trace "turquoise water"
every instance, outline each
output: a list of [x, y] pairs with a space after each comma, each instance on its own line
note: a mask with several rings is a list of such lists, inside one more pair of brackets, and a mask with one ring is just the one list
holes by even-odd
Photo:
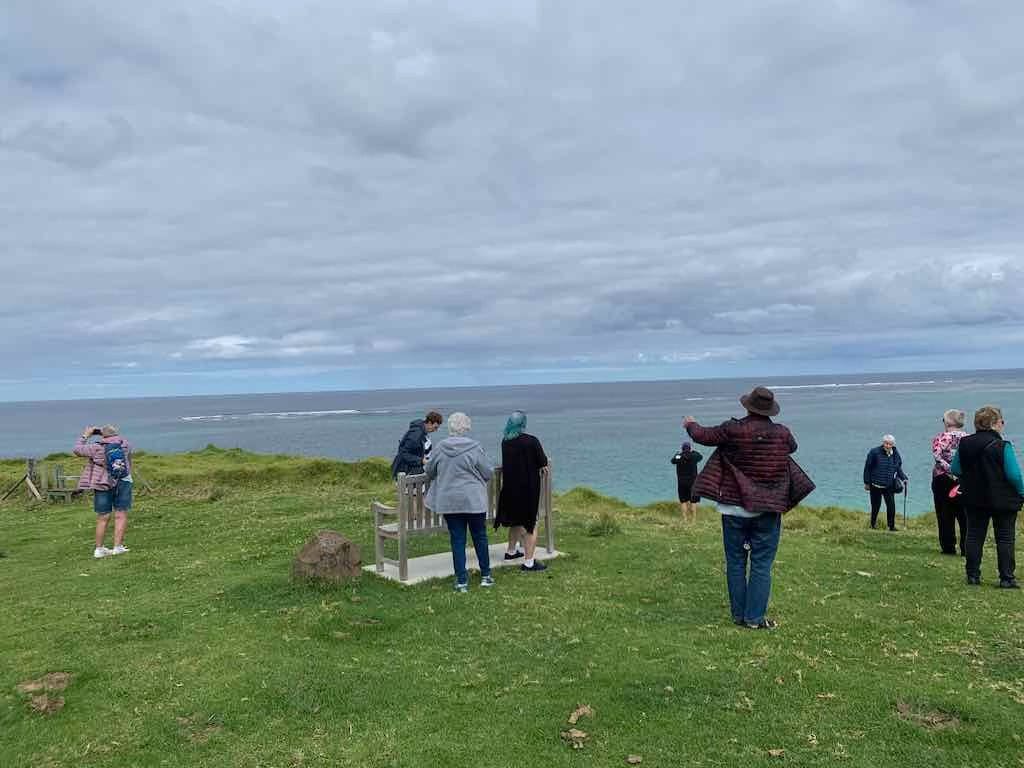
[[930, 440], [941, 428], [942, 411], [955, 406], [969, 412], [988, 402], [1004, 408], [1008, 438], [1024, 437], [1024, 371], [1011, 371], [930, 373], [749, 380], [702, 380], [358, 392], [333, 392], [0, 404], [0, 456], [40, 456], [69, 449], [84, 425], [114, 421], [138, 447], [155, 452], [191, 450], [210, 444], [266, 452], [329, 456], [347, 459], [392, 455], [408, 421], [429, 409], [466, 411], [474, 419], [474, 434], [492, 455], [497, 454], [501, 429], [508, 412], [520, 407], [529, 413], [529, 431], [539, 436], [554, 464], [558, 490], [581, 484], [635, 503], [675, 498], [675, 479], [669, 459], [682, 440], [681, 419], [686, 413], [709, 425], [743, 413], [737, 397], [761, 382], [774, 388], [782, 409], [779, 420], [791, 427], [801, 447], [796, 458], [819, 486], [807, 503], [863, 507], [866, 501], [860, 477], [865, 454], [887, 431], [895, 435], [911, 481], [908, 514], [930, 512]]

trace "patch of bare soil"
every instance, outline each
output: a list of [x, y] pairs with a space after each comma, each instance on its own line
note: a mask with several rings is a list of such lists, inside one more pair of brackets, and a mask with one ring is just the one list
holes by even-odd
[[908, 702], [898, 701], [896, 705], [896, 710], [900, 719], [910, 722], [929, 730], [943, 730], [955, 728], [961, 726], [961, 720], [953, 714], [939, 710], [929, 711], [924, 712], [915, 710]]
[[73, 675], [65, 672], [53, 672], [47, 674], [40, 678], [33, 680], [27, 680], [22, 682], [17, 685], [17, 689], [21, 694], [35, 693], [41, 691], [62, 691], [73, 681]]
[[37, 696], [32, 696], [29, 703], [30, 707], [35, 711], [48, 716], [60, 711], [64, 707], [65, 701], [63, 697], [51, 697], [48, 693], [44, 693]]
[[73, 679], [73, 675], [65, 672], [51, 672], [37, 679], [23, 681], [16, 686], [18, 692], [24, 696], [28, 696], [28, 706], [34, 711], [47, 716], [52, 715], [63, 709], [65, 702], [64, 697], [52, 695], [66, 689]]
[[178, 724], [182, 731], [183, 736], [190, 742], [194, 744], [205, 744], [213, 735], [221, 730], [221, 725], [211, 718], [204, 723], [196, 723], [197, 718], [194, 714], [187, 717], [180, 717], [176, 718]]

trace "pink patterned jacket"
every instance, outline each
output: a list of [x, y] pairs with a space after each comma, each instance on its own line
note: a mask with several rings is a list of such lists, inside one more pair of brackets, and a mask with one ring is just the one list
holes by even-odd
[[104, 444], [111, 443], [119, 443], [123, 446], [128, 460], [129, 472], [131, 471], [131, 463], [132, 446], [122, 436], [117, 435], [102, 438], [97, 442], [88, 442], [88, 438], [80, 436], [73, 449], [73, 454], [88, 459], [82, 471], [77, 487], [80, 490], [108, 490], [113, 486], [107, 472]]
[[933, 477], [945, 475], [952, 475], [950, 464], [961, 440], [967, 433], [961, 430], [940, 432], [932, 441], [932, 451], [934, 460]]

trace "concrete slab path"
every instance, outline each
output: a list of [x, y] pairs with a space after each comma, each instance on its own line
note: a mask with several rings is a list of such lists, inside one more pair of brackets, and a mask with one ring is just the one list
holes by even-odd
[[[377, 573], [375, 564], [364, 566], [363, 570], [393, 581], [410, 585], [437, 578], [453, 578], [452, 557], [451, 551], [417, 557], [408, 559], [408, 579], [404, 582], [399, 581], [397, 566], [385, 564], [383, 573]], [[504, 561], [505, 543], [497, 543], [489, 546], [491, 566], [493, 570], [507, 566], [511, 566], [518, 570], [523, 560]], [[535, 560], [547, 561], [564, 554], [556, 550], [549, 553], [543, 546], [537, 546]], [[470, 547], [467, 551], [467, 570], [479, 572], [479, 566], [475, 552]], [[533, 574], [523, 574], [528, 576]]]

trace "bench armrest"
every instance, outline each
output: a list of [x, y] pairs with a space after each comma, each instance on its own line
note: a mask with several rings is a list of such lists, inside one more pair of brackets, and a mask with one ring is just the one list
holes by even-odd
[[378, 502], [374, 501], [371, 506], [374, 516], [375, 522], [379, 522], [384, 517], [398, 517], [398, 510], [392, 507], [387, 506]]

